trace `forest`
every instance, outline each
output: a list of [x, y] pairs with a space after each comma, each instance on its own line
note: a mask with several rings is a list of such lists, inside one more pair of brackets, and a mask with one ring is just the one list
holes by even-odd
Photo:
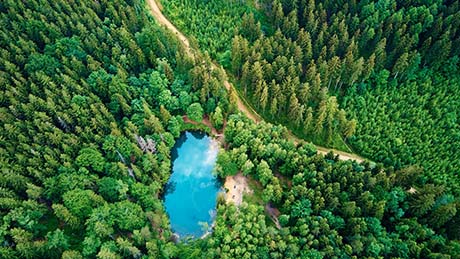
[[[162, 0], [162, 12], [191, 39], [192, 47], [199, 50], [192, 58], [176, 36], [158, 23], [143, 0], [87, 1], [20, 1], [0, 1], [0, 185], [0, 258], [165, 258], [434, 258], [439, 259], [460, 258], [460, 124], [458, 109], [460, 105], [460, 5], [458, 1], [440, 0], [422, 1], [378, 0], [354, 1], [286, 0], [236, 1]], [[179, 243], [175, 238], [161, 199], [171, 172], [171, 149], [184, 130], [223, 131], [221, 150], [217, 158], [216, 175], [221, 178], [241, 173], [249, 180], [255, 190], [254, 194], [245, 196], [242, 206], [227, 203], [218, 196], [217, 214], [212, 234], [204, 238]], [[235, 108], [235, 94], [223, 87], [227, 76], [239, 93], [266, 121], [256, 123]], [[342, 160], [332, 153], [321, 155], [313, 143], [360, 154], [369, 160], [361, 163]], [[279, 212], [274, 220], [267, 212], [267, 206]], [[292, 133], [308, 142], [293, 142]], [[221, 65], [227, 74], [213, 68], [215, 63]]]
[[[349, 161], [340, 161], [330, 153], [325, 157], [316, 154], [315, 148], [311, 144], [296, 145], [291, 141], [286, 140], [287, 131], [285, 127], [262, 123], [256, 124], [239, 116], [231, 115], [225, 133], [225, 140], [230, 145], [229, 149], [219, 155], [230, 157], [219, 161], [231, 161], [223, 164], [218, 174], [233, 174], [234, 168], [241, 168], [242, 172], [259, 181], [263, 187], [262, 196], [263, 203], [269, 202], [280, 209], [279, 221], [282, 228], [277, 229], [270, 220], [263, 220], [263, 206], [256, 204], [249, 204], [238, 211], [233, 205], [220, 205], [219, 212], [224, 216], [218, 219], [214, 234], [209, 241], [197, 242], [198, 249], [206, 250], [204, 258], [402, 258], [459, 258], [459, 230], [458, 199], [448, 193], [443, 186], [424, 181], [422, 168], [412, 166], [399, 170], [379, 166], [371, 168], [368, 163], [359, 164]], [[409, 188], [417, 189], [414, 194]]]
[[181, 131], [192, 126], [183, 122], [182, 115], [187, 114], [196, 120], [201, 120], [203, 113], [210, 114], [219, 106], [227, 110], [227, 94], [219, 85], [219, 76], [207, 72], [208, 63], [188, 58], [174, 36], [157, 25], [145, 10], [144, 3], [133, 1], [85, 1], [81, 3], [55, 0], [46, 4], [38, 1], [5, 1], [0, 4], [2, 30], [1, 34], [0, 89], [1, 93], [0, 154], [1, 167], [0, 184], [0, 213], [2, 218], [0, 232], [0, 258], [139, 258], [143, 256], [170, 258], [174, 247], [170, 239], [172, 233], [159, 196], [170, 174], [170, 150]]
[[[213, 28], [219, 26], [221, 20], [231, 20], [241, 16], [241, 27], [234, 30], [232, 45], [221, 52], [231, 51], [231, 62], [228, 69], [240, 91], [260, 114], [268, 121], [285, 125], [297, 135], [314, 143], [347, 151], [354, 151], [372, 160], [398, 169], [410, 165], [417, 165], [427, 169], [426, 177], [446, 185], [456, 193], [459, 189], [459, 142], [460, 130], [458, 116], [460, 84], [458, 79], [460, 47], [460, 7], [458, 1], [401, 1], [397, 0], [348, 2], [342, 5], [332, 1], [299, 0], [295, 1], [268, 0], [257, 2], [258, 7], [243, 14], [237, 11], [223, 15], [219, 8], [211, 8], [214, 4], [198, 1], [171, 0], [164, 7], [179, 6], [184, 9], [205, 5], [215, 18], [212, 26], [180, 26], [191, 24], [194, 15], [177, 17], [171, 14], [171, 19], [184, 31], [196, 37], [206, 37]], [[252, 7], [255, 2], [229, 1]], [[207, 45], [202, 45], [205, 50], [212, 51]], [[166, 12], [177, 12], [177, 7]]]

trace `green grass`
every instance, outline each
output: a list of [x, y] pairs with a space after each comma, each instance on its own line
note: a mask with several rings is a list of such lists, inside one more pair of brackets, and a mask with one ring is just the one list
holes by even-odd
[[342, 137], [338, 133], [334, 133], [331, 143], [327, 143], [324, 136], [318, 135], [307, 135], [300, 131], [300, 130], [288, 125], [288, 128], [292, 129], [292, 132], [297, 136], [301, 138], [309, 141], [316, 145], [335, 149], [346, 152], [353, 153], [353, 151], [346, 143]]
[[249, 189], [252, 190], [252, 193], [245, 193], [243, 196], [243, 200], [249, 204], [264, 205], [265, 205], [262, 199], [262, 195], [263, 189], [262, 185], [256, 180], [251, 177], [247, 177], [248, 185]]

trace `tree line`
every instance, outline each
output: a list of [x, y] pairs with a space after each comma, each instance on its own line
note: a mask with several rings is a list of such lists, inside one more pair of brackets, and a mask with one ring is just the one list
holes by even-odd
[[[455, 108], [458, 101], [458, 63], [460, 36], [460, 10], [458, 1], [353, 1], [339, 4], [333, 1], [300, 0], [294, 1], [258, 1], [258, 10], [237, 14], [242, 17], [241, 26], [236, 30], [231, 47], [231, 63], [228, 70], [235, 77], [241, 92], [265, 118], [272, 122], [284, 124], [297, 135], [313, 142], [343, 149], [348, 149], [340, 137], [344, 138], [353, 150], [371, 159], [399, 169], [412, 164], [423, 166], [427, 177], [440, 183], [446, 183], [454, 192], [459, 181], [455, 171], [459, 162], [457, 148], [459, 144]], [[217, 17], [219, 3], [207, 3], [209, 13]], [[188, 1], [178, 1], [186, 10], [189, 6]], [[187, 21], [188, 17], [182, 17], [173, 22]], [[232, 19], [232, 13], [226, 13], [226, 19]], [[192, 35], [198, 35], [196, 30], [190, 29]], [[214, 27], [219, 27], [219, 23], [215, 23], [210, 19]], [[252, 5], [240, 1], [240, 5]]]
[[201, 121], [205, 114], [221, 114], [228, 109], [227, 94], [221, 83], [221, 76], [210, 70], [210, 61], [205, 56], [191, 60], [174, 36], [153, 22], [141, 1], [52, 1], [1, 1], [0, 6], [1, 31], [0, 36], [0, 190], [0, 258], [173, 258], [175, 248], [168, 219], [161, 201], [161, 194], [171, 172], [170, 151], [181, 131], [191, 126], [184, 123], [182, 116], [186, 114], [193, 120]]
[[355, 84], [366, 81], [372, 75], [384, 69], [390, 71], [391, 78], [403, 80], [423, 66], [440, 67], [448, 58], [459, 54], [458, 48], [453, 48], [460, 40], [458, 29], [460, 13], [458, 3], [437, 1], [429, 4], [406, 3], [408, 1], [381, 1], [377, 3], [371, 1], [351, 2], [339, 6], [336, 2], [308, 1], [261, 1], [261, 9], [270, 19], [271, 30], [263, 30], [260, 22], [251, 14], [244, 16], [238, 36], [233, 39], [232, 50], [232, 72], [238, 79], [243, 92], [261, 112], [273, 121], [288, 125], [301, 135], [314, 140], [317, 135], [327, 144], [332, 145], [335, 131], [347, 139], [354, 133], [357, 121], [348, 119], [333, 95], [341, 95], [345, 89]]
[[199, 240], [179, 249], [179, 258], [379, 258], [455, 258], [459, 256], [459, 201], [447, 191], [445, 187], [424, 179], [422, 169], [416, 166], [411, 166], [398, 170], [380, 164], [372, 166], [367, 162], [359, 164], [354, 161], [341, 161], [331, 153], [325, 156], [317, 154], [315, 147], [309, 144], [295, 144], [287, 139], [288, 132], [285, 127], [272, 125], [264, 122], [257, 124], [239, 115], [231, 115], [225, 129], [225, 138], [228, 148], [219, 152], [217, 173], [223, 177], [240, 172], [262, 185], [262, 201], [280, 210], [278, 218], [281, 228], [277, 228], [265, 213], [263, 205], [243, 202], [240, 208], [221, 202], [218, 207], [218, 214], [213, 235], [207, 240]]

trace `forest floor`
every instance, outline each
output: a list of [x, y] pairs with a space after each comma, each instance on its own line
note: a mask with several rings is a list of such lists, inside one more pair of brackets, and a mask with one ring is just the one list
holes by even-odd
[[[161, 12], [160, 8], [155, 0], [147, 0], [148, 5], [151, 11], [151, 13], [161, 25], [163, 25], [177, 36], [184, 45], [186, 50], [189, 55], [193, 56], [193, 50], [187, 37], [178, 30]], [[229, 91], [235, 91], [237, 98], [237, 106], [239, 110], [243, 113], [249, 118], [257, 123], [263, 120], [261, 116], [255, 112], [255, 110], [250, 106], [229, 81], [225, 78], [224, 84], [225, 88]], [[362, 162], [367, 160], [355, 154], [349, 153], [341, 151], [334, 149], [327, 148], [315, 145], [318, 152], [324, 155], [332, 151], [334, 154], [339, 155], [339, 160], [355, 160], [358, 162]], [[297, 137], [289, 130], [289, 138], [296, 144], [307, 141], [301, 139]], [[214, 63], [211, 64], [213, 69], [221, 70], [227, 79], [225, 70]]]
[[244, 176], [240, 173], [237, 174], [233, 176], [227, 176], [225, 180], [224, 188], [226, 189], [225, 198], [226, 202], [229, 203], [233, 202], [236, 206], [238, 206], [242, 204], [244, 194], [251, 194], [252, 192], [248, 185], [247, 177]]

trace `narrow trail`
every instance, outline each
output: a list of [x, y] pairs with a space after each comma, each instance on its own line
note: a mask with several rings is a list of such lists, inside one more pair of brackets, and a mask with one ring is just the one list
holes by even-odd
[[[190, 56], [194, 57], [194, 50], [191, 46], [189, 41], [187, 37], [183, 34], [163, 15], [156, 1], [154, 0], [147, 0], [147, 2], [152, 14], [160, 24], [164, 26], [175, 34], [179, 38], [181, 42], [184, 46], [186, 51]], [[261, 116], [256, 113], [257, 112], [248, 105], [244, 103], [242, 98], [232, 84], [226, 79], [224, 81], [224, 85], [227, 91], [235, 93], [237, 100], [237, 106], [239, 110], [243, 113], [249, 118], [257, 123], [263, 120]], [[339, 155], [339, 160], [355, 160], [358, 162], [362, 162], [367, 160], [357, 155], [333, 149], [323, 147], [315, 145], [318, 152], [324, 155], [332, 151], [334, 154]], [[295, 143], [301, 143], [306, 141], [297, 137], [289, 130], [289, 138]], [[212, 69], [221, 70], [223, 74], [227, 77], [224, 69], [218, 66], [214, 63], [212, 63]]]

